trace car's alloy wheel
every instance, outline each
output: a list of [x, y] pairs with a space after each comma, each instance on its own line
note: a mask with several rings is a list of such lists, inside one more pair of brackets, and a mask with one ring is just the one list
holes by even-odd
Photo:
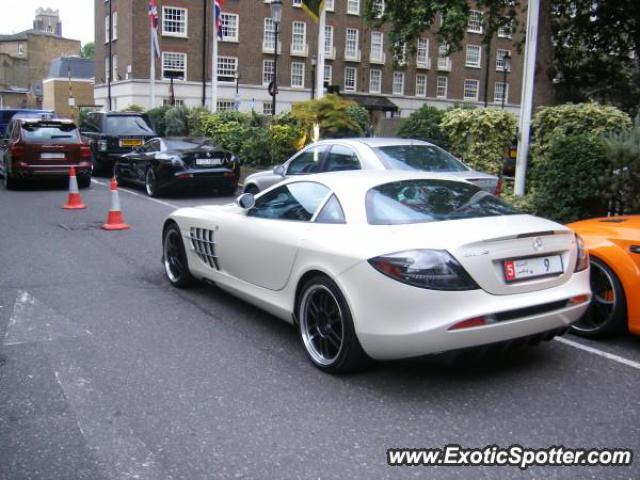
[[157, 178], [154, 169], [151, 167], [149, 167], [146, 173], [145, 178], [145, 186], [147, 194], [151, 197], [155, 197], [158, 193], [157, 188]]
[[366, 362], [367, 358], [356, 337], [349, 309], [338, 287], [329, 278], [322, 276], [316, 276], [306, 283], [301, 292], [298, 307], [299, 330], [303, 344], [310, 359], [319, 369], [332, 373], [340, 373], [354, 370], [363, 366]]
[[608, 265], [595, 257], [590, 258], [590, 281], [592, 292], [592, 301], [587, 311], [571, 328], [573, 333], [587, 337], [604, 337], [623, 330], [626, 324], [626, 302], [622, 286], [618, 278]]
[[189, 271], [188, 262], [180, 231], [177, 225], [174, 223], [166, 227], [163, 236], [163, 263], [166, 275], [171, 284], [179, 288], [185, 288], [194, 284], [195, 280]]

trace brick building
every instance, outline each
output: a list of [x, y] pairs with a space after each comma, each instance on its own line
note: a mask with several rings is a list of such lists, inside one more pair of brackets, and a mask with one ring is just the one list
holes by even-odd
[[0, 35], [0, 106], [6, 108], [40, 107], [42, 103], [42, 80], [47, 77], [52, 60], [61, 56], [80, 55], [81, 43], [77, 40], [60, 37], [62, 26], [56, 11], [38, 9], [34, 23], [35, 28], [11, 35]]
[[51, 64], [48, 76], [43, 82], [43, 99], [42, 108], [49, 110], [53, 110], [60, 116], [77, 119], [78, 109], [84, 106], [94, 106], [94, 89], [94, 60], [77, 57], [61, 57], [54, 60]]
[[[473, 11], [462, 48], [447, 58], [445, 46], [439, 44], [434, 34], [426, 31], [417, 44], [415, 55], [408, 55], [400, 65], [394, 61], [387, 28], [373, 29], [365, 20], [363, 14], [365, 0], [327, 0], [326, 63], [323, 73], [326, 84], [338, 86], [341, 93], [356, 99], [372, 109], [396, 106], [401, 116], [406, 116], [425, 103], [445, 107], [458, 103], [483, 104], [486, 68], [489, 72], [487, 96], [490, 104], [501, 104], [504, 93], [507, 109], [518, 110], [523, 60], [508, 29], [500, 31], [492, 44], [492, 51], [488, 66], [482, 40], [482, 13]], [[218, 79], [218, 109], [233, 109], [237, 87], [241, 99], [240, 110], [270, 113], [272, 102], [266, 88], [273, 75], [274, 26], [270, 16], [269, 0], [225, 0], [223, 7], [223, 40], [219, 42]], [[107, 82], [109, 67], [109, 46], [112, 54], [112, 109], [121, 109], [131, 104], [149, 107], [150, 35], [146, 1], [95, 0], [96, 60], [96, 103], [107, 105]], [[172, 73], [180, 77], [175, 83], [175, 95], [179, 102], [189, 106], [201, 105], [210, 99], [212, 16], [210, 0], [159, 0], [159, 37], [162, 54], [156, 61], [156, 106], [169, 100], [169, 81], [165, 78]], [[288, 110], [293, 102], [311, 99], [317, 40], [317, 26], [301, 8], [301, 0], [285, 0], [278, 41], [278, 112]], [[511, 67], [505, 76], [502, 56], [509, 52]], [[109, 43], [109, 5], [111, 1], [113, 39]]]

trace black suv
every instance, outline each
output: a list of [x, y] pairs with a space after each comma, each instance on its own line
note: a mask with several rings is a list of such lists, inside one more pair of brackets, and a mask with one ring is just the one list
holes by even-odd
[[113, 171], [113, 165], [117, 157], [134, 149], [157, 135], [151, 126], [149, 119], [145, 114], [133, 112], [89, 112], [81, 126], [82, 137], [91, 146], [91, 156], [93, 164], [94, 173], [111, 175]]

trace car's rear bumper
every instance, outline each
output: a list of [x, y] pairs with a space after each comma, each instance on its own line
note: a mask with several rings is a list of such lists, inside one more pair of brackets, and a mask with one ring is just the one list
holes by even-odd
[[223, 168], [216, 168], [214, 169], [189, 169], [173, 172], [158, 179], [162, 188], [197, 187], [211, 187], [213, 188], [237, 185], [239, 177], [234, 170]]
[[[564, 285], [528, 293], [508, 295], [492, 295], [480, 289], [459, 292], [428, 290], [407, 285], [384, 276], [365, 262], [340, 275], [337, 280], [349, 303], [357, 336], [366, 353], [376, 359], [392, 359], [407, 358], [512, 340], [566, 327], [580, 318], [588, 307], [590, 297], [589, 270], [574, 274]], [[448, 330], [456, 323], [478, 317], [488, 317], [492, 323], [480, 326], [454, 330]], [[575, 305], [568, 303], [569, 299], [582, 296], [587, 300]], [[495, 320], [492, 316], [496, 314], [507, 319]]]
[[73, 162], [62, 164], [33, 164], [22, 162], [14, 163], [11, 170], [12, 175], [19, 178], [30, 177], [68, 177], [71, 166], [75, 167], [77, 177], [78, 176], [82, 176], [91, 175], [91, 163], [86, 161], [80, 162]]

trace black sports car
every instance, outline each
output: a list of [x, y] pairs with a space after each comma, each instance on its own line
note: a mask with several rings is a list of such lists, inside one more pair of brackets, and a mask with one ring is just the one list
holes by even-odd
[[216, 189], [220, 194], [231, 195], [236, 191], [240, 173], [240, 162], [234, 154], [215, 145], [211, 139], [188, 137], [165, 137], [163, 138], [153, 138], [131, 152], [118, 157], [114, 166], [114, 175], [119, 183], [131, 183], [144, 185], [148, 196], [155, 196], [173, 190], [196, 187]]

